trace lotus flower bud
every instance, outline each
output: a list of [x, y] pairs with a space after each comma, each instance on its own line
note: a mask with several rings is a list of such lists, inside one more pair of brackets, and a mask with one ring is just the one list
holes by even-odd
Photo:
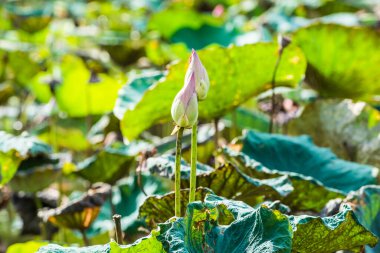
[[198, 116], [198, 103], [196, 91], [195, 74], [193, 73], [183, 87], [176, 96], [174, 100], [172, 105], [171, 112], [172, 117], [176, 124], [180, 127], [189, 128], [193, 126], [197, 122]]
[[192, 54], [190, 58], [190, 63], [186, 73], [185, 80], [185, 85], [191, 77], [192, 74], [196, 75], [195, 76], [195, 84], [197, 96], [199, 100], [203, 100], [206, 99], [210, 84], [208, 75], [206, 70], [202, 64], [195, 50], [192, 50]]

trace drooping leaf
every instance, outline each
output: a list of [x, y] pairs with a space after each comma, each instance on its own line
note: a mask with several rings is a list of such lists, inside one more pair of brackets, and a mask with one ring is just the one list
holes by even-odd
[[243, 145], [242, 152], [259, 162], [266, 167], [270, 169], [297, 173], [303, 175], [312, 177], [328, 187], [348, 193], [349, 191], [358, 189], [364, 185], [377, 183], [379, 172], [378, 168], [374, 167], [346, 161], [338, 158], [328, 149], [315, 146], [309, 136], [290, 137], [277, 134], [271, 134], [248, 131], [241, 139]]
[[[274, 252], [291, 252], [291, 245], [292, 231], [288, 220], [286, 216], [277, 211], [273, 211], [266, 207], [262, 206], [254, 209], [241, 202], [228, 200], [214, 195], [207, 195], [204, 203], [197, 201], [189, 204], [184, 218], [180, 218], [173, 222], [168, 222], [160, 225], [160, 234], [157, 238], [161, 241], [167, 252], [218, 252], [222, 253], [233, 252], [247, 252], [260, 253], [265, 252], [269, 253]], [[222, 225], [218, 222], [222, 220], [226, 212], [233, 215], [236, 220], [231, 223]]]
[[143, 74], [129, 80], [126, 85], [125, 85], [119, 90], [118, 95], [115, 106], [113, 110], [114, 115], [121, 121], [124, 115], [127, 110], [133, 110], [146, 91], [157, 81], [164, 76], [162, 72], [155, 71], [153, 72], [143, 73]]
[[51, 148], [47, 145], [39, 141], [34, 137], [24, 134], [18, 136], [14, 136], [5, 132], [0, 131], [0, 186], [10, 181], [16, 172], [18, 167], [22, 161], [30, 157], [35, 157], [39, 155], [45, 156], [51, 152]]
[[362, 247], [367, 244], [373, 246], [377, 243], [378, 239], [359, 222], [352, 209], [348, 206], [344, 206], [342, 211], [333, 216], [321, 218], [306, 215], [296, 216], [288, 216], [294, 232], [293, 241], [293, 252], [308, 252], [312, 253], [333, 252], [340, 250], [349, 250], [355, 252], [361, 252]]
[[[276, 59], [277, 45], [273, 43], [259, 43], [257, 44], [226, 48], [214, 47], [202, 50], [198, 52], [206, 69], [207, 69], [211, 84], [207, 99], [203, 102], [199, 104], [199, 116], [203, 119], [211, 119], [215, 117], [220, 117], [249, 98], [270, 87], [271, 75], [274, 68]], [[171, 104], [176, 94], [182, 88], [186, 67], [187, 61], [184, 60], [177, 64], [171, 67], [168, 74], [164, 80], [157, 83], [150, 88], [136, 105], [133, 110], [127, 110], [124, 115], [121, 126], [124, 137], [128, 139], [134, 139], [143, 131], [156, 123], [170, 120], [170, 110]], [[304, 73], [305, 67], [305, 60], [299, 48], [290, 45], [285, 51], [278, 71], [276, 80], [278, 85], [287, 86], [292, 86], [299, 82]]]
[[293, 36], [294, 42], [300, 46], [305, 53], [308, 63], [306, 74], [306, 80], [311, 86], [319, 91], [322, 96], [328, 97], [351, 98], [367, 100], [372, 100], [376, 94], [380, 94], [380, 84], [377, 75], [376, 66], [380, 65], [380, 50], [378, 46], [380, 42], [380, 37], [377, 32], [369, 28], [345, 27], [337, 25], [317, 24], [297, 31]]
[[234, 165], [241, 171], [253, 178], [262, 179], [266, 179], [275, 178], [283, 176], [288, 176], [293, 190], [287, 195], [280, 198], [281, 202], [289, 206], [294, 211], [309, 211], [320, 212], [329, 200], [344, 197], [342, 192], [326, 187], [320, 182], [314, 179], [295, 172], [287, 172], [276, 170], [272, 170], [265, 167], [256, 161], [250, 158], [243, 153], [234, 151], [228, 148], [222, 149], [222, 154], [225, 160]]
[[[344, 203], [350, 205], [359, 221], [364, 226], [373, 233], [379, 238], [380, 236], [380, 186], [371, 185], [360, 188], [357, 192], [351, 192], [344, 201]], [[370, 253], [374, 253], [379, 252], [380, 248], [379, 242], [375, 248], [366, 247], [366, 252]]]
[[127, 145], [120, 142], [118, 142], [106, 147], [97, 154], [89, 158], [78, 164], [78, 169], [75, 173], [83, 177], [93, 183], [98, 182], [114, 182], [119, 179], [124, 175], [128, 174], [129, 168], [134, 161], [136, 157], [140, 152], [151, 149], [150, 145], [144, 142], [133, 142]]
[[303, 111], [301, 116], [291, 121], [288, 127], [288, 132], [293, 135], [306, 134], [310, 135], [318, 146], [330, 147], [338, 156], [348, 160], [380, 167], [380, 137], [378, 134], [380, 130], [380, 112], [363, 102], [355, 102], [349, 99], [341, 100], [332, 100], [320, 100], [308, 105]]
[[73, 229], [83, 230], [87, 229], [96, 218], [99, 213], [100, 208], [104, 203], [106, 199], [110, 196], [111, 189], [110, 185], [105, 184], [101, 183], [98, 183], [93, 185], [85, 195], [78, 199], [61, 206], [54, 209], [41, 210], [38, 214], [46, 223], [48, 221], [58, 226]]
[[[156, 227], [157, 223], [162, 223], [168, 220], [175, 215], [174, 214], [175, 192], [171, 192], [161, 196], [157, 195], [149, 196], [139, 208], [139, 217], [144, 218], [147, 225], [152, 228]], [[189, 200], [189, 189], [181, 189], [181, 213], [184, 214]], [[195, 200], [199, 201], [203, 201], [207, 193], [213, 193], [210, 189], [199, 187], [196, 191], [195, 196]]]

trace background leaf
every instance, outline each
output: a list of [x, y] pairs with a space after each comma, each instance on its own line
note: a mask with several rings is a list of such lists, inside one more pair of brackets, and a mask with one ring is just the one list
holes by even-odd
[[377, 68], [380, 64], [380, 50], [378, 46], [380, 42], [380, 37], [378, 32], [367, 28], [349, 27], [345, 27], [337, 25], [319, 24], [298, 30], [294, 35], [294, 42], [300, 46], [305, 54], [308, 64], [306, 75], [306, 80], [311, 86], [319, 91], [322, 96], [327, 97], [352, 98], [367, 100], [372, 100], [376, 94], [380, 94], [380, 85], [377, 73]]

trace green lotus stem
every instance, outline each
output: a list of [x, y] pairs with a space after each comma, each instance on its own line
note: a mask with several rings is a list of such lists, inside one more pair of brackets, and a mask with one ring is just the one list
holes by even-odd
[[190, 182], [190, 186], [189, 203], [195, 201], [196, 181], [196, 174], [197, 154], [197, 123], [193, 125], [192, 129], [191, 148], [191, 163]]
[[180, 194], [181, 182], [181, 175], [180, 171], [181, 165], [181, 157], [182, 143], [182, 139], [184, 128], [180, 127], [177, 133], [176, 149], [175, 168], [175, 216], [180, 218], [181, 214], [181, 198]]

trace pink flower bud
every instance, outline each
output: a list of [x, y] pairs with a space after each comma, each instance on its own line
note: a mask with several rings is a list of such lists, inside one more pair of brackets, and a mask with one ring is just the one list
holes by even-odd
[[209, 78], [206, 70], [202, 64], [195, 50], [193, 48], [192, 53], [192, 54], [190, 58], [190, 63], [186, 73], [185, 80], [185, 84], [186, 84], [193, 73], [195, 76], [195, 84], [197, 96], [199, 100], [203, 100], [206, 99], [207, 95], [210, 85]]
[[171, 109], [171, 113], [172, 117], [176, 124], [180, 127], [189, 128], [193, 126], [197, 122], [198, 116], [198, 103], [196, 91], [195, 74], [193, 73], [183, 87], [176, 96], [173, 102]]

